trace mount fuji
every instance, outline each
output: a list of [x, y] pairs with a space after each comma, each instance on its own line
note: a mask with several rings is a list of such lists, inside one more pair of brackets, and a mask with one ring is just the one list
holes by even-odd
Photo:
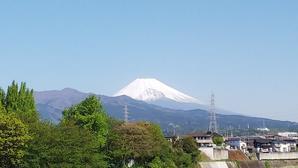
[[143, 101], [152, 104], [169, 108], [176, 109], [186, 110], [195, 109], [199, 108], [204, 109], [207, 107], [203, 102], [195, 98], [181, 92], [161, 82], [156, 79], [150, 78], [144, 78], [142, 79], [137, 79], [132, 82], [128, 85], [115, 94], [114, 95], [115, 97], [124, 95], [133, 98], [133, 99]]

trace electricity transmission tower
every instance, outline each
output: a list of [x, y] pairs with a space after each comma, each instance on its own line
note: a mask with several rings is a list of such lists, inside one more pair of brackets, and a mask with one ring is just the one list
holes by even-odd
[[211, 102], [209, 112], [209, 127], [208, 131], [214, 133], [218, 133], [217, 121], [216, 119], [215, 104], [215, 97], [213, 93], [212, 92], [211, 98]]
[[125, 105], [124, 108], [124, 119], [125, 123], [128, 123], [129, 119], [128, 121], [128, 114], [129, 116], [128, 109], [127, 105]]

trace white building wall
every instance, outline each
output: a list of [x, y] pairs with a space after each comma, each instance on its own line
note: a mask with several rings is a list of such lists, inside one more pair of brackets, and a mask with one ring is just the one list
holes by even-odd
[[283, 159], [285, 160], [298, 159], [298, 152], [289, 152], [287, 153], [258, 153], [257, 155], [259, 160], [283, 160]]

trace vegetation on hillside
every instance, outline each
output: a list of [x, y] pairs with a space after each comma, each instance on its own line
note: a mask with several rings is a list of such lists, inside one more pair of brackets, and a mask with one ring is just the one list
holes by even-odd
[[12, 82], [6, 92], [0, 88], [0, 167], [59, 167], [112, 167], [123, 168], [129, 165], [133, 167], [144, 168], [187, 168], [195, 167], [200, 154], [197, 148], [196, 144], [192, 138], [186, 138], [176, 141], [173, 145], [166, 140], [159, 126], [148, 122], [144, 122], [124, 123], [109, 117], [104, 110], [100, 101], [97, 97], [92, 95], [88, 97], [80, 103], [64, 110], [62, 121], [58, 124], [54, 124], [40, 120], [35, 105], [33, 94], [33, 90], [27, 88], [25, 83], [21, 83], [20, 88], [16, 82]]

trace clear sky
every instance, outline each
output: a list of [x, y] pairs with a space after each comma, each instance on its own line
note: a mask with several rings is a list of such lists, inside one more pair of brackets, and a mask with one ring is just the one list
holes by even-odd
[[65, 87], [70, 87], [83, 91], [111, 95], [136, 78], [145, 77], [155, 78], [177, 89], [208, 103], [211, 91], [216, 94], [216, 104], [222, 108], [248, 115], [257, 116], [263, 116], [276, 119], [298, 121], [298, 0], [264, 0], [236, 1], [228, 0], [224, 1], [172, 0], [121, 0], [117, 1], [111, 0], [102, 1], [98, 0], [67, 0], [35, 1], [28, 0], [24, 1], [0, 1], [0, 86], [4, 88], [13, 80], [26, 81], [29, 86], [37, 90], [61, 89]]

